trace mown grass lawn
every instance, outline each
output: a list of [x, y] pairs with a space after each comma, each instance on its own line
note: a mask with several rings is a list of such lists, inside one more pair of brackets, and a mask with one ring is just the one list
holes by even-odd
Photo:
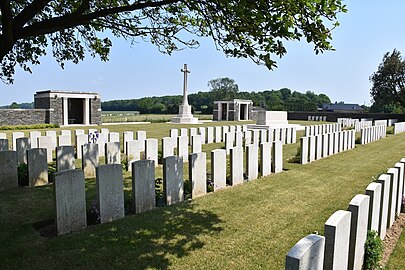
[[[22, 188], [0, 192], [0, 269], [197, 269], [283, 269], [286, 252], [300, 239], [313, 231], [323, 232], [323, 224], [334, 211], [346, 208], [354, 194], [364, 193], [367, 185], [376, 177], [405, 156], [405, 133], [397, 135], [391, 135], [384, 139], [305, 165], [284, 162], [284, 172], [233, 187], [190, 201], [168, 207], [161, 207], [149, 212], [135, 215], [130, 213], [123, 219], [112, 223], [93, 226], [79, 232], [60, 237], [48, 237], [54, 223], [52, 186], [33, 188]], [[149, 137], [166, 137], [172, 125], [163, 124], [139, 126], [111, 126], [110, 131], [141, 130], [147, 130]], [[94, 180], [90, 179], [85, 182], [88, 212], [95, 197]], [[130, 173], [125, 173], [125, 200], [128, 207], [130, 200]], [[284, 146], [284, 160], [296, 154], [298, 144]], [[208, 152], [214, 145], [203, 148]], [[157, 178], [161, 173], [161, 168], [157, 173]]]

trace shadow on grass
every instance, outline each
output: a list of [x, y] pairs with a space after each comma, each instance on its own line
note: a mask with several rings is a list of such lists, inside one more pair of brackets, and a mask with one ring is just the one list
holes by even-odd
[[[74, 236], [71, 240], [81, 242], [80, 248], [81, 252], [80, 257], [95, 261], [102, 261], [106, 258], [113, 258], [112, 261], [104, 262], [110, 267], [126, 267], [140, 269], [165, 269], [170, 268], [172, 261], [176, 258], [180, 258], [188, 255], [195, 250], [205, 247], [204, 235], [216, 235], [222, 230], [220, 217], [208, 210], [195, 209], [191, 203], [187, 202], [180, 204], [168, 207], [156, 209], [146, 213], [128, 216], [124, 219], [114, 222], [93, 227], [90, 232], [84, 232], [90, 237]], [[60, 241], [66, 241], [61, 238]], [[96, 253], [97, 258], [94, 257]]]

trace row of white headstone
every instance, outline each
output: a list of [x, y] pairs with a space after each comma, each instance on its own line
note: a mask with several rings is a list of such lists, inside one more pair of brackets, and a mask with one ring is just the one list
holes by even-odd
[[397, 122], [399, 123], [394, 123], [394, 134], [398, 134], [404, 132], [405, 132], [405, 122]]
[[348, 210], [339, 210], [332, 215], [325, 223], [325, 236], [312, 234], [305, 237], [298, 242], [287, 254], [285, 269], [294, 270], [321, 270], [338, 269], [361, 270], [363, 266], [364, 260], [365, 244], [368, 230], [372, 230], [376, 231], [381, 239], [385, 239], [387, 227], [389, 228], [394, 224], [395, 218], [401, 211], [402, 200], [404, 193], [404, 171], [405, 159], [401, 159], [393, 168], [388, 169], [387, 173], [379, 176], [377, 181], [370, 183], [366, 189], [365, 195], [359, 194], [354, 197], [349, 204]]
[[325, 116], [308, 116], [307, 120], [310, 121], [326, 121], [327, 117]]
[[313, 125], [305, 126], [305, 129], [304, 136], [311, 136], [320, 135], [328, 133], [338, 132], [342, 130], [341, 128], [341, 124], [337, 123], [333, 123], [335, 124], [331, 124]]
[[355, 123], [354, 128], [356, 132], [360, 132], [361, 130], [362, 129], [368, 127], [372, 127], [373, 125], [373, 121], [363, 121]]
[[350, 130], [348, 131], [342, 131], [330, 133], [319, 135], [314, 136], [302, 137], [300, 139], [301, 164], [306, 164], [313, 161], [335, 154], [351, 149], [355, 148], [355, 130]]
[[383, 125], [377, 125], [379, 126], [374, 126], [362, 128], [360, 131], [361, 133], [361, 144], [367, 144], [381, 139], [386, 137], [386, 131], [387, 127]]
[[[83, 171], [71, 167], [56, 173], [54, 183], [54, 192], [57, 234], [61, 235], [85, 228], [87, 223], [86, 210], [85, 177]], [[255, 145], [248, 145], [245, 152], [242, 147], [231, 148], [230, 169], [230, 185], [242, 184], [245, 180], [244, 173], [249, 181], [259, 178], [259, 169], [262, 177], [282, 171], [282, 145], [280, 141], [272, 144], [268, 142], [260, 144], [260, 159], [259, 155], [259, 147]], [[101, 223], [108, 222], [124, 217], [124, 200], [122, 167], [118, 164], [95, 165], [97, 207]], [[139, 160], [132, 163], [132, 188], [133, 208], [136, 213], [144, 212], [152, 209], [156, 206], [155, 189], [155, 160]], [[171, 156], [163, 158], [163, 185], [165, 204], [169, 205], [184, 201], [183, 158], [178, 156]], [[189, 179], [191, 186], [191, 197], [195, 198], [205, 195], [207, 191], [207, 184], [206, 153], [201, 152], [188, 155], [189, 167]], [[211, 179], [214, 191], [226, 188], [227, 161], [226, 150], [222, 149], [211, 150]], [[246, 155], [246, 171], [243, 165], [244, 155]]]
[[345, 118], [337, 118], [337, 123], [341, 124], [342, 127], [351, 127], [355, 125], [357, 123], [361, 121], [359, 119]]

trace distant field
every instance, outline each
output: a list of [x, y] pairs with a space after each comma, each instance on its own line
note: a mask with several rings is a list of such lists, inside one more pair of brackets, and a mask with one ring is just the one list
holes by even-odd
[[[102, 111], [102, 122], [105, 123], [129, 122], [148, 122], [157, 123], [166, 122], [170, 121], [172, 117], [177, 116], [174, 114], [141, 114], [137, 111]], [[201, 120], [212, 120], [212, 115], [193, 114]]]

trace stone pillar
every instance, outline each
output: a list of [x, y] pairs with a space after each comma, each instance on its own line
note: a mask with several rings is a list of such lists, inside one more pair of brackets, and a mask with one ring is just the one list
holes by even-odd
[[183, 158], [176, 156], [171, 156], [163, 159], [163, 183], [164, 193], [166, 205], [169, 205], [184, 201], [184, 191], [183, 168]]
[[63, 107], [62, 105], [63, 111], [63, 126], [67, 126], [69, 124], [68, 121], [68, 98], [66, 97], [61, 98], [63, 99]]
[[84, 123], [82, 124], [86, 125], [89, 125], [90, 123], [90, 113], [89, 102], [89, 98], [84, 98], [83, 107], [83, 119]]

